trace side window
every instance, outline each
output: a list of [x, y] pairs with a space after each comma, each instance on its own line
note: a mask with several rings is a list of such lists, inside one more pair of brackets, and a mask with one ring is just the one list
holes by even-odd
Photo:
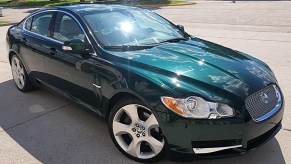
[[53, 13], [51, 12], [46, 12], [48, 13], [43, 13], [35, 15], [33, 18], [33, 20], [31, 26], [31, 31], [39, 34], [44, 36], [48, 36], [48, 32], [52, 16]]
[[85, 40], [85, 35], [80, 28], [75, 20], [71, 17], [63, 13], [58, 13], [56, 19], [55, 23], [54, 28], [53, 38], [63, 42], [75, 39]]
[[25, 25], [25, 29], [30, 31], [31, 29], [31, 25], [33, 17], [31, 17], [27, 19]]

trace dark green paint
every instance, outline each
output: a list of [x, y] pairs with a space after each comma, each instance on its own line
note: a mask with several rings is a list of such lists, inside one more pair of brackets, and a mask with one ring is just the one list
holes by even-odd
[[[194, 37], [190, 40], [176, 43], [168, 43], [144, 50], [120, 52], [106, 51], [101, 47], [79, 15], [81, 13], [113, 8], [128, 8], [123, 6], [99, 6], [89, 7], [85, 5], [74, 5], [65, 7], [47, 8], [67, 12], [77, 18], [86, 33], [95, 53], [85, 54], [70, 53], [62, 50], [62, 43], [22, 30], [20, 24], [10, 28], [7, 35], [7, 49], [19, 55], [25, 66], [30, 78], [38, 85], [48, 87], [65, 96], [75, 102], [83, 105], [105, 117], [111, 112], [108, 108], [111, 98], [120, 93], [126, 93], [136, 96], [152, 109], [159, 122], [163, 132], [167, 138], [170, 152], [193, 154], [191, 141], [204, 141], [236, 139], [242, 142], [243, 146], [247, 147], [247, 141], [263, 134], [277, 125], [278, 130], [283, 114], [283, 108], [275, 116], [268, 120], [258, 124], [251, 119], [244, 106], [244, 101], [247, 96], [271, 84], [277, 84], [275, 77], [267, 65], [255, 58], [219, 45]], [[181, 118], [167, 109], [160, 101], [160, 96], [186, 97], [191, 95], [200, 96], [209, 101], [227, 103], [236, 110], [236, 116], [232, 118], [213, 120], [197, 120]], [[278, 131], [274, 130], [265, 141], [269, 140]], [[101, 89], [94, 87], [93, 83], [101, 86]], [[52, 27], [49, 32], [51, 36]]]

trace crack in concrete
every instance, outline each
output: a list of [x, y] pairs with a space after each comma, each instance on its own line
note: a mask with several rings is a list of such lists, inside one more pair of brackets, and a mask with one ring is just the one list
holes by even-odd
[[[281, 40], [274, 40], [260, 39], [253, 39], [251, 38], [257, 36], [255, 35], [249, 38], [241, 38], [237, 37], [239, 38], [234, 38], [219, 36], [204, 35], [194, 35], [202, 38], [205, 37], [220, 38], [232, 39], [230, 41], [237, 39], [240, 40], [247, 40], [262, 41], [267, 41], [282, 42], [291, 42], [291, 41]], [[228, 40], [226, 43], [229, 42]]]
[[251, 39], [250, 40], [256, 36], [260, 34], [260, 32], [257, 32], [257, 33], [247, 39]]
[[227, 41], [222, 43], [224, 45], [225, 45], [230, 42], [234, 40], [234, 38], [231, 38], [231, 39]]
[[283, 128], [281, 129], [289, 132], [291, 132], [291, 130], [289, 129]]
[[0, 61], [0, 63], [9, 63], [5, 61], [4, 61]]
[[[226, 23], [214, 22], [208, 23], [210, 22], [197, 21], [195, 22], [190, 22], [193, 24], [197, 23], [206, 25], [210, 24], [211, 25], [219, 25], [234, 26], [243, 26], [241, 27], [247, 26], [262, 27], [277, 27], [281, 28], [279, 27], [287, 28], [291, 27], [290, 25], [274, 25], [270, 24], [266, 25], [248, 24], [237, 23], [233, 22], [235, 23]], [[174, 22], [173, 20], [172, 22]]]
[[38, 118], [50, 113], [65, 107], [69, 106], [71, 104], [66, 104], [62, 106], [47, 112], [32, 118], [19, 123], [10, 127], [6, 128], [2, 130], [0, 130], [0, 133], [4, 131], [6, 131], [13, 128], [23, 124], [31, 121]]

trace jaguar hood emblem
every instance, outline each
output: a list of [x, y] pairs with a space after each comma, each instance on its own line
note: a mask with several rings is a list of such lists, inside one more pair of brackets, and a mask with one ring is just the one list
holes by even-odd
[[261, 96], [261, 100], [266, 104], [269, 103], [269, 98], [267, 94], [265, 93], [261, 93], [260, 98]]

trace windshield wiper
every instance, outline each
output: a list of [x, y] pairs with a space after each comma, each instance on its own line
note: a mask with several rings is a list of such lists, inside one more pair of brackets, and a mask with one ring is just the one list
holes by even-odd
[[105, 49], [109, 50], [124, 51], [129, 51], [140, 50], [154, 47], [156, 45], [122, 45], [120, 46], [104, 46]]
[[169, 43], [178, 42], [182, 40], [184, 40], [185, 41], [189, 39], [181, 37], [179, 38], [175, 38], [164, 40], [160, 42], [151, 44], [141, 45], [128, 45], [112, 46], [104, 46], [104, 48], [108, 50], [119, 51], [130, 51], [146, 49], [154, 47], [160, 45], [162, 43], [164, 43], [171, 42]]
[[172, 43], [182, 41], [180, 40], [185, 40], [185, 41], [189, 39], [185, 38], [181, 37], [182, 38], [175, 38], [164, 40], [158, 43], [163, 43], [168, 42]]

